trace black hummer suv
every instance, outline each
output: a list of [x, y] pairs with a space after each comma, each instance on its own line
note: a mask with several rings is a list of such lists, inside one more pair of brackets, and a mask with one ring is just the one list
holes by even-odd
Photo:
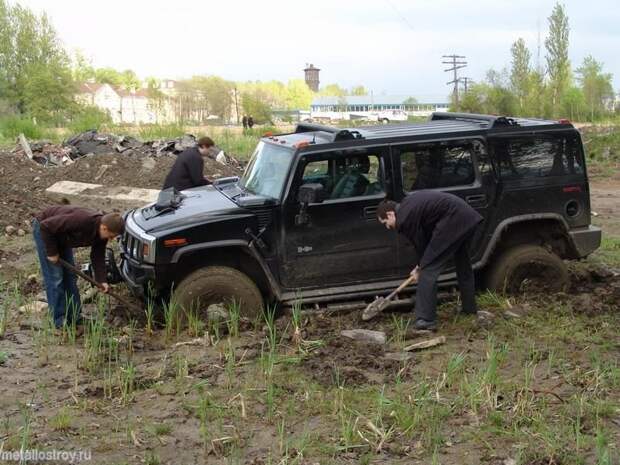
[[[144, 297], [148, 288], [164, 298], [173, 287], [182, 306], [198, 304], [200, 309], [234, 300], [241, 303], [242, 313], [251, 317], [266, 303], [289, 305], [298, 300], [313, 305], [366, 300], [393, 290], [408, 274], [417, 260], [417, 253], [403, 237], [385, 229], [376, 219], [376, 206], [386, 196], [397, 201], [416, 189], [437, 189], [460, 196], [484, 217], [470, 250], [480, 283], [492, 289], [517, 290], [536, 280], [560, 289], [566, 286], [569, 277], [563, 259], [583, 258], [600, 246], [601, 230], [590, 224], [589, 187], [580, 133], [567, 121], [550, 121], [468, 114], [434, 113], [427, 123], [377, 126], [348, 129], [300, 123], [293, 133], [262, 137], [242, 177], [218, 179], [213, 185], [187, 190], [166, 202], [130, 211], [126, 215], [127, 230], [122, 240], [121, 274], [134, 293]], [[449, 286], [456, 282], [452, 269], [440, 277], [440, 285]]]

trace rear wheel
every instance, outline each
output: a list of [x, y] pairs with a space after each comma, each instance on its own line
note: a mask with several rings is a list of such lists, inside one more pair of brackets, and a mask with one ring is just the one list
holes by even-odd
[[511, 294], [517, 294], [526, 292], [549, 291], [565, 291], [569, 284], [569, 275], [567, 267], [558, 256], [542, 247], [534, 245], [520, 245], [503, 252], [490, 267], [486, 274], [486, 280], [487, 288], [495, 292], [503, 292]]
[[205, 322], [210, 318], [220, 319], [227, 318], [229, 309], [234, 305], [239, 311], [239, 316], [253, 320], [263, 309], [263, 299], [260, 291], [254, 282], [245, 274], [233, 268], [221, 266], [211, 266], [194, 271], [181, 281], [175, 290], [175, 297], [182, 311], [180, 317], [185, 326], [190, 312]]

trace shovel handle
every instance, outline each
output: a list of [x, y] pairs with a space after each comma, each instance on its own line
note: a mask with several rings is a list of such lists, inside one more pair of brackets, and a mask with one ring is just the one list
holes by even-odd
[[[61, 258], [59, 258], [59, 263], [64, 267], [95, 286], [101, 291], [103, 290], [103, 285], [91, 277], [84, 273], [76, 267], [67, 262]], [[135, 311], [142, 312], [141, 308], [128, 301], [124, 298], [110, 290], [106, 293], [127, 307]]]
[[416, 281], [416, 277], [412, 275], [410, 275], [401, 285], [386, 297], [386, 300], [390, 300], [395, 296], [401, 291], [409, 285], [415, 282]]

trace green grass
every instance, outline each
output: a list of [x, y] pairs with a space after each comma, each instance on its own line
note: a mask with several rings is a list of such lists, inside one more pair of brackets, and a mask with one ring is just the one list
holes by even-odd
[[603, 234], [601, 246], [593, 255], [592, 258], [597, 261], [613, 267], [620, 267], [620, 237], [610, 236]]
[[31, 118], [14, 116], [10, 116], [8, 117], [0, 118], [0, 143], [5, 145], [14, 143], [21, 132], [28, 140], [32, 140], [48, 138], [50, 137], [50, 131], [46, 128], [36, 124]]

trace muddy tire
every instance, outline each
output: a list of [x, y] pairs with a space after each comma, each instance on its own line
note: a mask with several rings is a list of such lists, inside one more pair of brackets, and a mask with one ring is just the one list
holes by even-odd
[[184, 278], [175, 290], [175, 297], [181, 311], [182, 324], [186, 324], [188, 311], [196, 312], [206, 322], [212, 315], [208, 312], [221, 311], [234, 302], [239, 305], [239, 316], [253, 320], [263, 309], [263, 299], [260, 291], [252, 280], [245, 274], [233, 268], [221, 266], [210, 266], [195, 271]]
[[555, 292], [566, 290], [569, 284], [569, 274], [566, 265], [558, 256], [542, 247], [534, 245], [520, 245], [503, 252], [490, 267], [486, 273], [486, 286], [490, 291], [512, 294], [517, 294], [526, 292], [547, 291]]

